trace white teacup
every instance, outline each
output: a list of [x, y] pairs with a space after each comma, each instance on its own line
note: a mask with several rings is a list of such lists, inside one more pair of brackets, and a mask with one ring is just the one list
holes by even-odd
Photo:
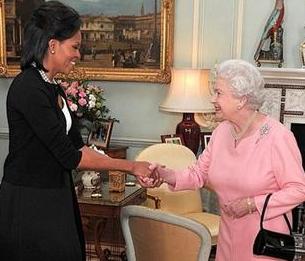
[[97, 184], [98, 184], [100, 180], [100, 176], [99, 172], [93, 171], [84, 171], [82, 177], [82, 182], [83, 184], [85, 189], [88, 189], [95, 188]]

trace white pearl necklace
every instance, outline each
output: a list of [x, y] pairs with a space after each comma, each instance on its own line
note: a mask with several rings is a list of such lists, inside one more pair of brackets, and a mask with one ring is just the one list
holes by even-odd
[[46, 73], [42, 70], [38, 70], [44, 81], [52, 84], [56, 84], [58, 83], [54, 80], [56, 79], [54, 79], [51, 81], [48, 77]]
[[254, 121], [256, 117], [257, 113], [257, 111], [255, 111], [249, 118], [245, 125], [239, 133], [236, 133], [236, 132], [233, 126], [231, 129], [231, 134], [235, 141], [235, 146], [239, 140], [243, 137], [250, 127]]
[[[45, 82], [47, 82], [53, 84], [57, 84], [56, 80], [54, 79], [51, 81], [48, 77], [46, 73], [46, 72], [41, 69], [38, 69], [38, 71]], [[37, 66], [35, 62], [32, 62], [32, 66], [36, 68], [37, 68]]]

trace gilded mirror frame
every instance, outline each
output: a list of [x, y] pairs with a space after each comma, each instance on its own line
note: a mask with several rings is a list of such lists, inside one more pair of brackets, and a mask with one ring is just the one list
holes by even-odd
[[[160, 26], [159, 30], [160, 34], [159, 41], [159, 48], [160, 54], [158, 63], [156, 68], [142, 66], [141, 68], [121, 68], [95, 67], [87, 64], [83, 65], [81, 61], [70, 75], [64, 77], [69, 78], [83, 78], [84, 74], [88, 80], [122, 81], [150, 82], [161, 83], [169, 83], [171, 75], [170, 70], [173, 60], [173, 42], [174, 20], [174, 0], [154, 0], [159, 1], [160, 7]], [[6, 0], [0, 0], [0, 73], [0, 77], [8, 77], [6, 78], [15, 77], [20, 71], [19, 64], [10, 64], [8, 61], [7, 43], [6, 34], [6, 15], [10, 10], [5, 9], [9, 9], [5, 4]]]

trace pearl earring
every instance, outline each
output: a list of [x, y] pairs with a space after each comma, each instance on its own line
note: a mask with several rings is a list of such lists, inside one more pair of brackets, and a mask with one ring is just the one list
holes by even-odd
[[237, 109], [240, 110], [241, 108], [240, 104], [239, 106], [238, 104]]
[[56, 52], [53, 50], [51, 50], [51, 53], [54, 54]]

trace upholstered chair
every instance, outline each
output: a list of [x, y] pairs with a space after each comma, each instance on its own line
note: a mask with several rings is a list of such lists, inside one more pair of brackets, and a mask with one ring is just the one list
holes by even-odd
[[208, 229], [204, 226], [190, 219], [174, 214], [159, 210], [150, 209], [142, 206], [131, 205], [122, 208], [121, 213], [121, 224], [126, 246], [127, 259], [130, 261], [167, 261], [171, 260], [180, 261], [208, 261], [211, 248], [211, 236]]
[[[155, 208], [181, 215], [193, 219], [207, 227], [212, 237], [212, 245], [216, 245], [219, 231], [219, 227], [220, 217], [217, 215], [203, 211], [203, 204], [201, 198], [201, 194], [199, 189], [195, 190], [189, 190], [174, 192], [169, 190], [166, 184], [163, 184], [158, 188], [147, 189], [148, 198], [144, 205], [151, 208]], [[192, 151], [186, 147], [182, 145], [164, 143], [160, 144], [156, 144], [148, 147], [141, 151], [136, 158], [137, 161], [146, 161], [159, 163], [173, 169], [180, 170], [185, 168], [196, 161], [196, 157]]]

